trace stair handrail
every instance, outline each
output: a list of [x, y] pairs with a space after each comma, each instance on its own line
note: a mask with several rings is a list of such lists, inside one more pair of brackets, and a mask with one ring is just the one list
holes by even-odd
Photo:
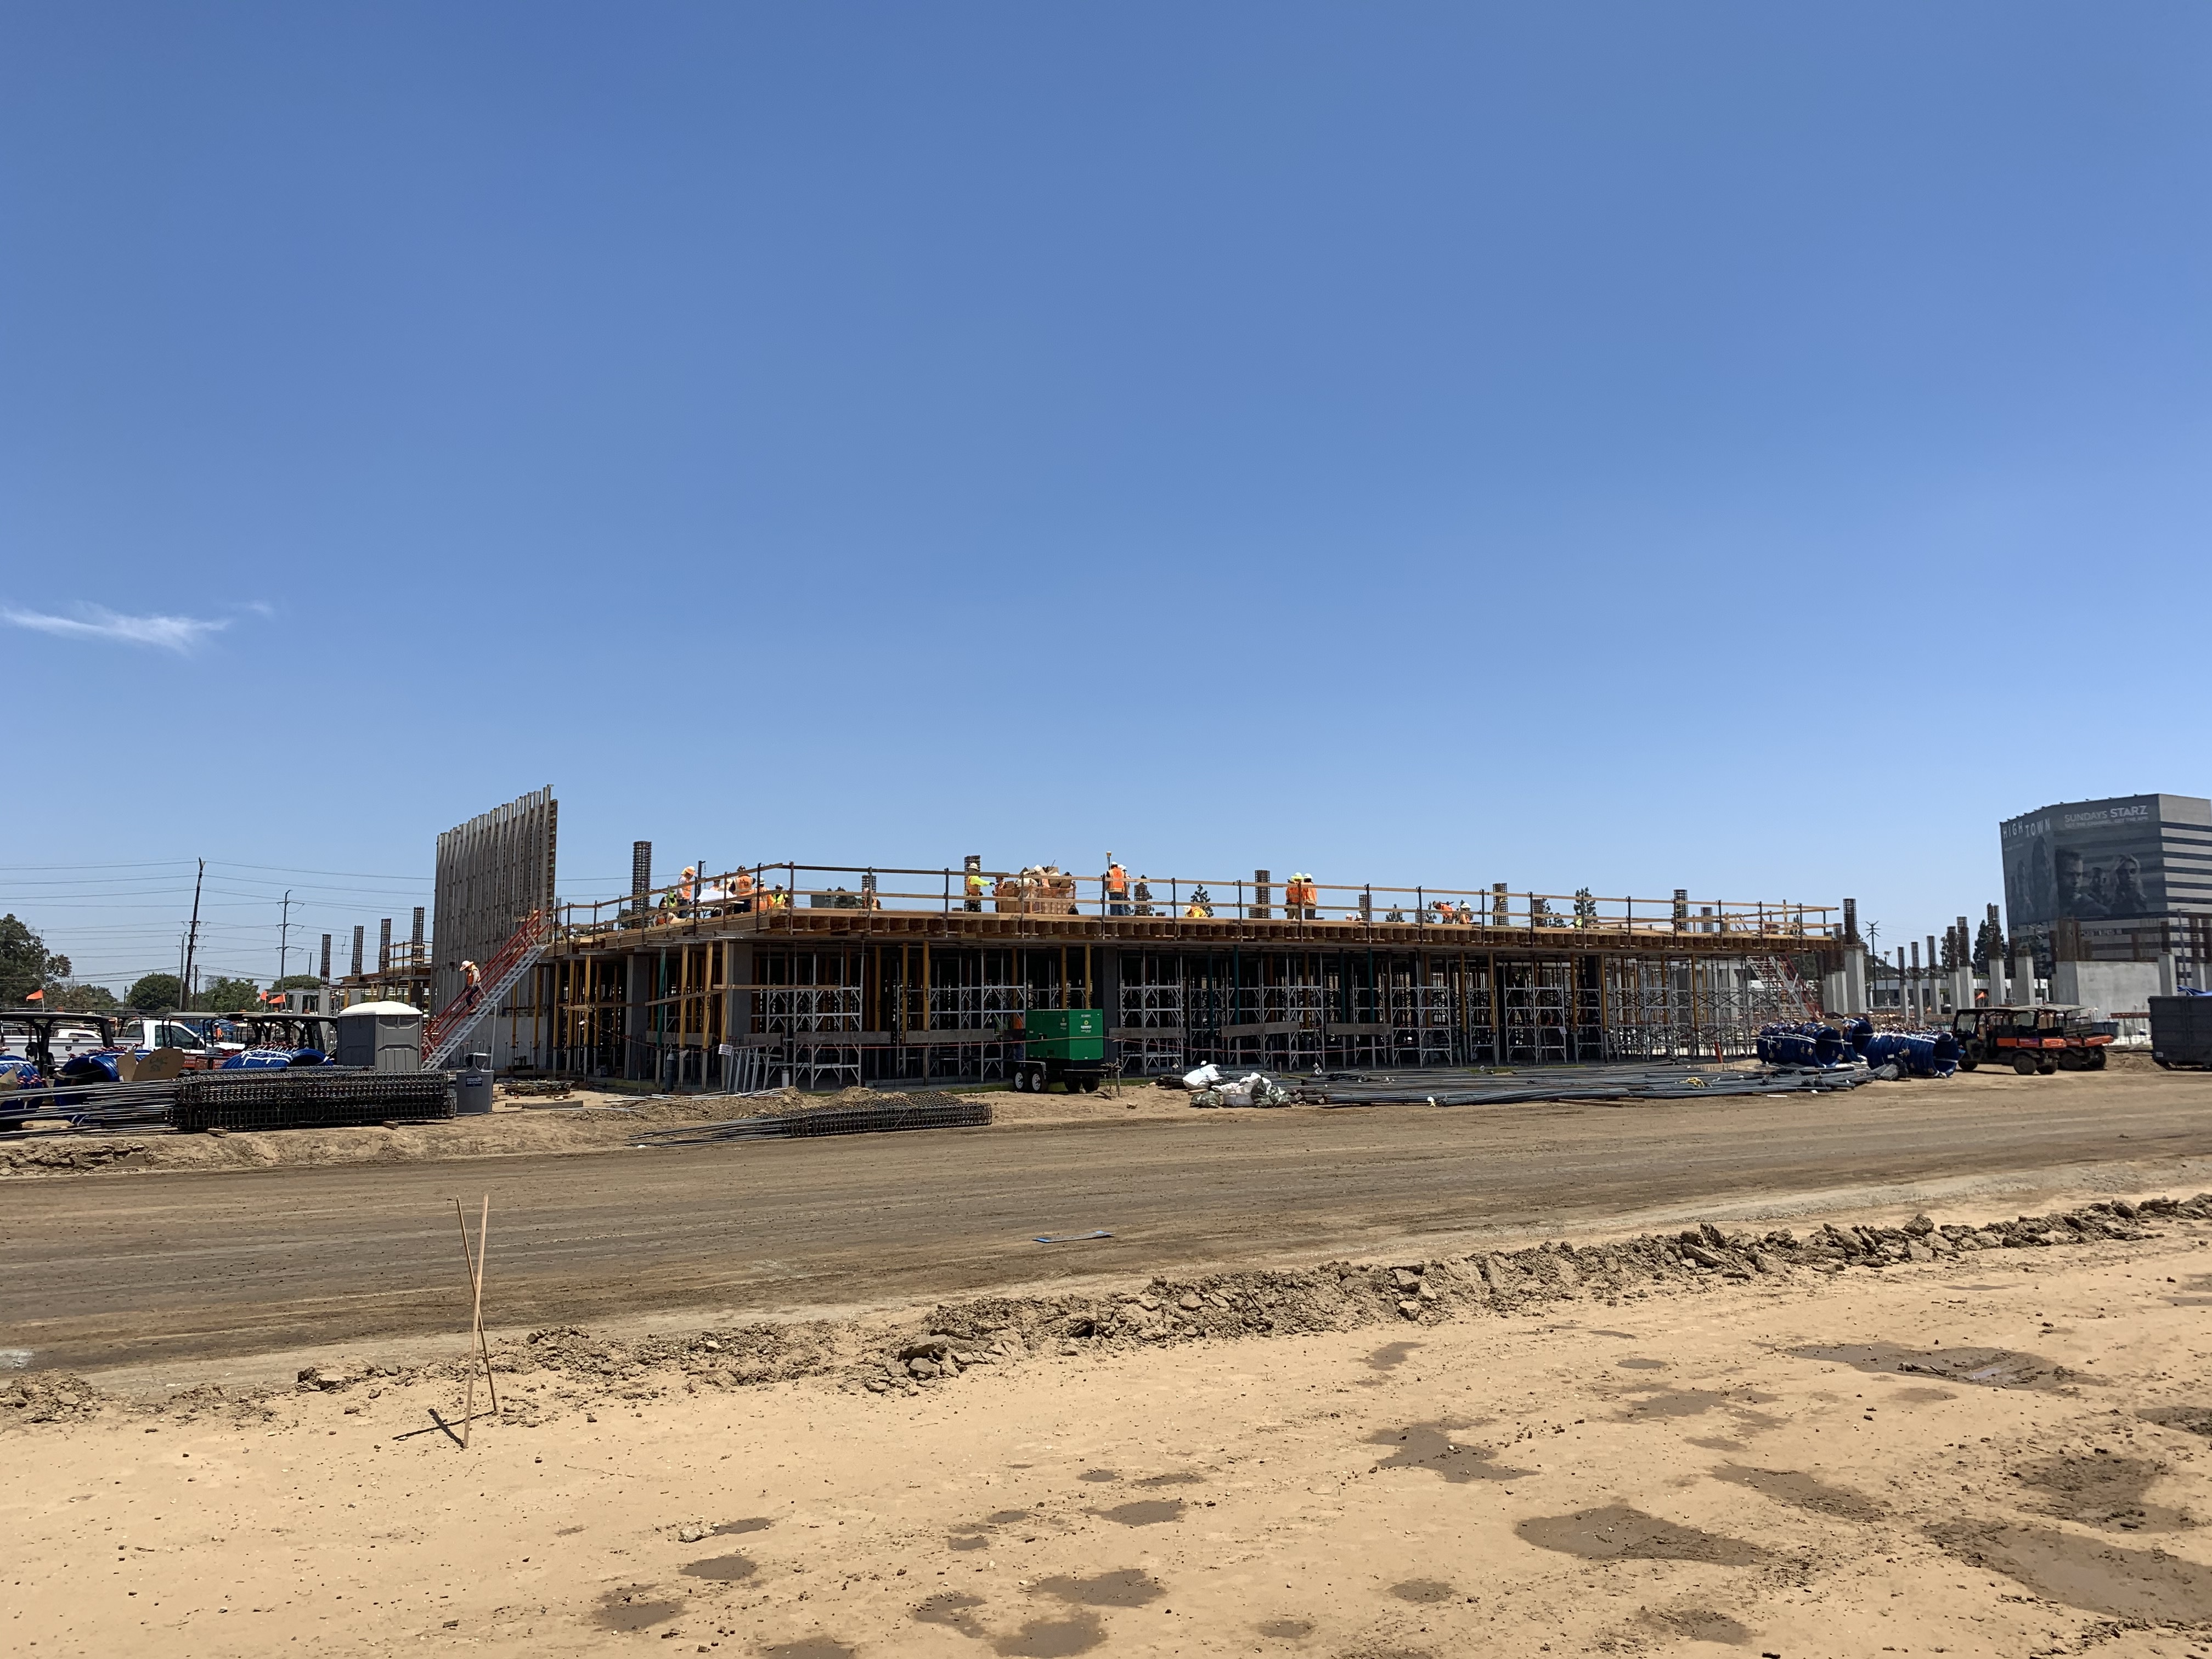
[[[465, 987], [450, 1002], [425, 1024], [422, 1063], [434, 1069], [483, 1017], [498, 1006], [512, 986], [550, 939], [549, 919], [544, 910], [532, 910], [481, 971], [477, 988]], [[479, 993], [472, 1001], [471, 988]]]

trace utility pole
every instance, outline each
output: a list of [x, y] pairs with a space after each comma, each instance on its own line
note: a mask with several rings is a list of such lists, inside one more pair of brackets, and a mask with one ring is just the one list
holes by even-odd
[[198, 860], [198, 871], [196, 876], [194, 900], [186, 945], [184, 979], [181, 993], [186, 1008], [190, 1007], [192, 998], [192, 987], [202, 886], [204, 872], [204, 859]]
[[282, 917], [280, 923], [280, 965], [277, 977], [279, 981], [285, 977], [288, 960], [289, 890], [283, 894]]

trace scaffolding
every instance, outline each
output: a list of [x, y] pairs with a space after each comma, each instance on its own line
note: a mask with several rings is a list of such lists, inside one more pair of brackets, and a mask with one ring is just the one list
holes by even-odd
[[1121, 896], [1053, 871], [984, 876], [986, 896], [969, 909], [964, 873], [765, 866], [568, 911], [528, 1001], [518, 994], [512, 1030], [554, 1072], [653, 1080], [663, 1087], [724, 1088], [739, 1073], [816, 1089], [877, 1081], [994, 1082], [1007, 1077], [1030, 1010], [1091, 1006], [1106, 1010], [1109, 1052], [1127, 1074], [1155, 1075], [1206, 1063], [1287, 1072], [1460, 1065], [1516, 1066], [1631, 1059], [1722, 1059], [1750, 1054], [1759, 1024], [1803, 1015], [1805, 989], [1842, 945], [1828, 910], [1800, 905], [1729, 905], [1508, 893], [1502, 886], [1469, 891], [1340, 888], [1157, 879]]

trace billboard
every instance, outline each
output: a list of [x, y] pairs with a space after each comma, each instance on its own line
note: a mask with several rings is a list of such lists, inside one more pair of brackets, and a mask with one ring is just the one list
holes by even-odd
[[2064, 917], [2087, 921], [2160, 917], [2167, 911], [2159, 795], [2055, 805], [2005, 821], [2000, 825], [2008, 924], [2014, 932], [2040, 932]]

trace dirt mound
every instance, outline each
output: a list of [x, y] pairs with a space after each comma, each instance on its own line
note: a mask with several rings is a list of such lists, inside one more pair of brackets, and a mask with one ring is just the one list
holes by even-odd
[[116, 1167], [143, 1167], [151, 1163], [146, 1145], [137, 1140], [113, 1140], [42, 1136], [0, 1146], [0, 1176], [74, 1173]]
[[78, 1420], [96, 1415], [107, 1402], [101, 1392], [81, 1376], [57, 1371], [13, 1377], [0, 1384], [0, 1425], [46, 1423]]
[[1158, 1276], [1140, 1291], [1036, 1298], [992, 1298], [939, 1306], [922, 1331], [878, 1341], [875, 1353], [851, 1375], [871, 1392], [905, 1391], [951, 1378], [974, 1366], [1009, 1363], [1041, 1351], [1079, 1353], [1152, 1344], [1345, 1329], [1389, 1322], [1427, 1325], [1482, 1312], [1510, 1312], [1571, 1297], [1620, 1298], [1805, 1269], [1830, 1273], [1960, 1257], [1980, 1250], [2144, 1238], [2143, 1218], [2177, 1215], [2212, 1220], [2212, 1193], [2184, 1202], [2166, 1198], [2096, 1204], [2077, 1211], [1968, 1227], [1916, 1218], [1903, 1227], [1827, 1225], [1802, 1241], [1787, 1231], [1728, 1234], [1709, 1223], [1679, 1233], [1591, 1246], [1551, 1241], [1533, 1249], [1383, 1266], [1336, 1261], [1304, 1272], [1233, 1272], [1187, 1279]]
[[[939, 1305], [924, 1318], [892, 1326], [829, 1322], [749, 1325], [621, 1340], [559, 1326], [492, 1346], [492, 1369], [520, 1391], [502, 1390], [501, 1414], [532, 1420], [551, 1404], [655, 1398], [673, 1389], [736, 1389], [816, 1376], [841, 1376], [846, 1386], [882, 1395], [939, 1385], [978, 1366], [1012, 1364], [1047, 1352], [1070, 1357], [1209, 1340], [1338, 1331], [1382, 1324], [1429, 1326], [1477, 1315], [1532, 1310], [1565, 1298], [1620, 1300], [1808, 1271], [1831, 1273], [1963, 1257], [1978, 1251], [2146, 1239], [2146, 1218], [2212, 1219], [2212, 1193], [2186, 1200], [2112, 1200], [2071, 1212], [1966, 1226], [1917, 1218], [1902, 1227], [1828, 1224], [1801, 1239], [1787, 1231], [1726, 1233], [1714, 1225], [1589, 1246], [1551, 1241], [1530, 1249], [1382, 1265], [1334, 1261], [1305, 1271], [1237, 1271], [1188, 1278], [1155, 1277], [1140, 1291], [1023, 1298], [992, 1297]], [[39, 1375], [0, 1384], [0, 1424], [48, 1422], [99, 1408], [101, 1396], [80, 1377]], [[361, 1382], [465, 1377], [471, 1361], [461, 1357], [428, 1367], [317, 1366], [300, 1372], [299, 1389], [337, 1393]], [[177, 1397], [164, 1410], [186, 1413], [258, 1410], [252, 1399], [213, 1389]], [[1926, 1354], [1868, 1355], [1883, 1369], [1932, 1370]]]

